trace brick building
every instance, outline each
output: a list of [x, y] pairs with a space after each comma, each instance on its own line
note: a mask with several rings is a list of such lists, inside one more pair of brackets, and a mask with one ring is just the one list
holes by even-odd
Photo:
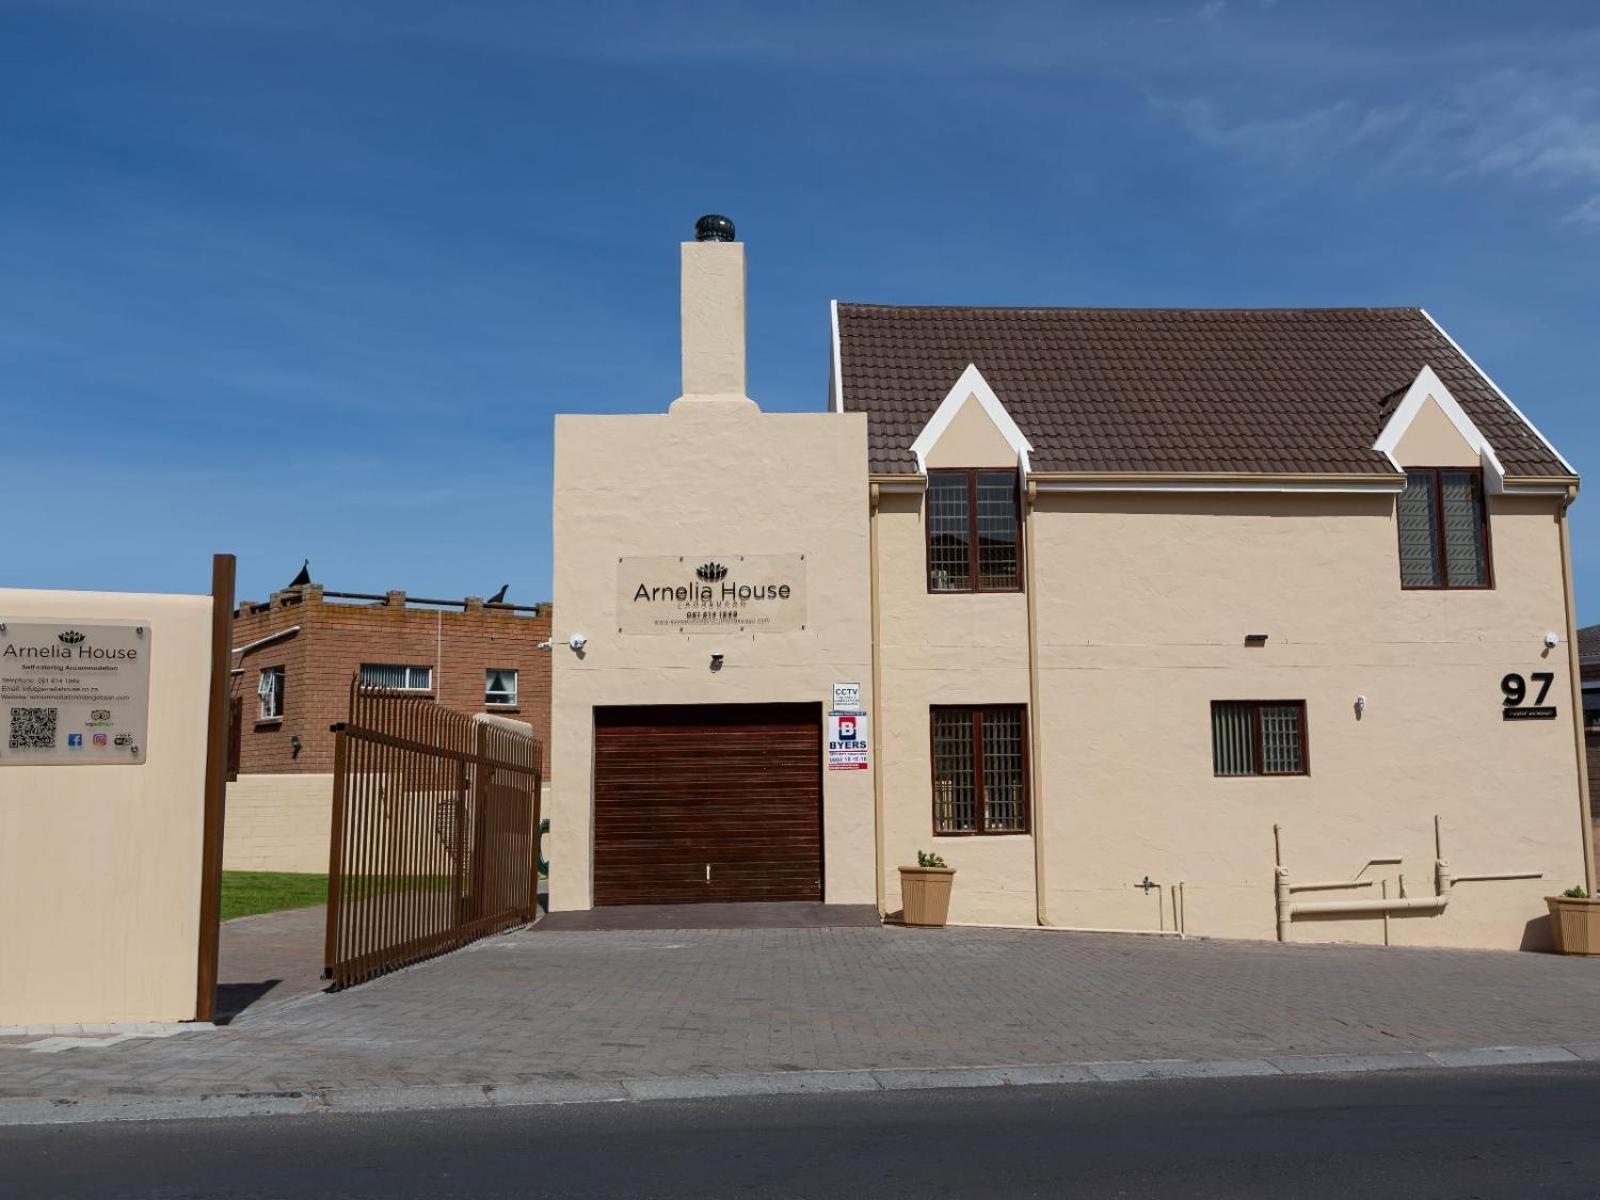
[[462, 712], [494, 712], [529, 723], [542, 743], [549, 737], [550, 656], [540, 645], [550, 637], [550, 605], [487, 604], [477, 597], [458, 601], [412, 599], [402, 590], [379, 595], [329, 592], [315, 583], [275, 593], [268, 602], [242, 601], [235, 614], [233, 695], [238, 729], [238, 773], [328, 773], [333, 769], [332, 724], [345, 719], [350, 682], [359, 673], [365, 681], [412, 690]]
[[548, 741], [550, 722], [550, 653], [540, 645], [550, 638], [551, 606], [496, 603], [472, 597], [456, 601], [408, 597], [402, 590], [378, 594], [329, 592], [314, 582], [276, 592], [267, 602], [242, 601], [235, 612], [232, 690], [234, 722], [225, 863], [231, 869], [326, 871], [334, 749], [330, 726], [346, 718], [352, 678], [403, 688], [460, 711], [493, 713], [529, 724], [542, 744]]

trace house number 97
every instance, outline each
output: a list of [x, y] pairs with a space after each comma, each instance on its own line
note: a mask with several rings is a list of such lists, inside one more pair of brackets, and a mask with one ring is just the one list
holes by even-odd
[[[1528, 683], [1521, 674], [1512, 673], [1504, 676], [1500, 685], [1504, 698], [1503, 705], [1508, 708], [1517, 707], [1527, 698]], [[1532, 672], [1530, 678], [1540, 685], [1537, 695], [1532, 702], [1534, 706], [1542, 705], [1554, 679], [1554, 672]]]

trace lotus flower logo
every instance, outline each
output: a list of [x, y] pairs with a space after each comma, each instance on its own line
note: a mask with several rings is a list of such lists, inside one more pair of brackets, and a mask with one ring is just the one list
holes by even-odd
[[59, 634], [57, 639], [62, 643], [70, 645], [75, 645], [86, 641], [86, 635], [78, 631], [69, 629]]
[[728, 573], [728, 568], [720, 563], [712, 562], [707, 562], [696, 569], [696, 574], [699, 579], [708, 582], [716, 582], [725, 578]]

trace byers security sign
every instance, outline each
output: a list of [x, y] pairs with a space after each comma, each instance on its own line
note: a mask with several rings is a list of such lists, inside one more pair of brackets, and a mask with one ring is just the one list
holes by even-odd
[[865, 714], [854, 712], [831, 712], [828, 717], [827, 740], [827, 769], [831, 771], [842, 770], [869, 770], [869, 749]]
[[143, 764], [147, 748], [151, 629], [147, 622], [88, 623], [0, 618], [0, 765]]
[[617, 632], [624, 634], [689, 634], [720, 631], [742, 633], [798, 632], [806, 628], [806, 562], [804, 554], [760, 555], [707, 555], [618, 558], [617, 598]]

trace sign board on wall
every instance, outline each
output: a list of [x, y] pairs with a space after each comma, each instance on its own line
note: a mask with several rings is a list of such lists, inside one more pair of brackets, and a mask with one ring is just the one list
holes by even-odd
[[622, 634], [688, 634], [708, 632], [774, 633], [803, 631], [806, 627], [805, 554], [758, 555], [707, 555], [618, 558], [617, 629]]
[[854, 712], [831, 712], [828, 717], [827, 740], [827, 769], [831, 771], [842, 770], [866, 770], [869, 766], [867, 720], [865, 714]]
[[[1527, 680], [1519, 673], [1506, 674], [1502, 679], [1501, 686], [1503, 697], [1502, 717], [1504, 721], [1553, 720], [1557, 718], [1557, 707], [1544, 705], [1544, 701], [1549, 692], [1555, 676], [1552, 671], [1531, 672]], [[1529, 705], [1529, 678], [1538, 687], [1537, 694]]]
[[0, 618], [0, 765], [143, 764], [147, 748], [151, 630], [148, 622], [87, 623]]
[[861, 698], [861, 684], [857, 682], [834, 682], [833, 687], [833, 699], [832, 710], [840, 712], [858, 712], [862, 711]]

